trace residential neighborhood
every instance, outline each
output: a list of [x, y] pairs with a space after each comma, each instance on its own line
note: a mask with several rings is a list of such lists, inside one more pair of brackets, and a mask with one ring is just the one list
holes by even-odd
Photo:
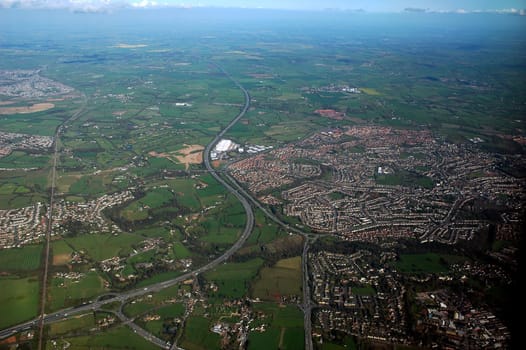
[[[89, 225], [93, 232], [120, 232], [120, 229], [113, 223], [104, 217], [102, 213], [104, 209], [121, 204], [133, 198], [131, 191], [125, 191], [117, 193], [104, 195], [94, 200], [83, 203], [74, 203], [61, 200], [53, 204], [53, 235], [57, 235], [65, 233], [65, 224], [74, 221], [81, 222]], [[0, 248], [11, 248], [41, 241], [44, 237], [47, 229], [47, 222], [49, 215], [49, 208], [41, 203], [36, 203], [35, 205], [18, 209], [0, 210]]]
[[[503, 156], [498, 157], [474, 149], [472, 143], [452, 144], [432, 136], [429, 131], [395, 129], [375, 126], [365, 126], [336, 129], [317, 133], [302, 141], [235, 162], [228, 167], [235, 179], [262, 197], [273, 195], [272, 202], [275, 206], [280, 197], [283, 214], [298, 217], [303, 223], [317, 232], [335, 234], [349, 240], [376, 241], [384, 237], [413, 237], [423, 242], [434, 241], [450, 244], [473, 239], [476, 234], [488, 227], [490, 221], [470, 214], [482, 205], [506, 206], [508, 215], [517, 216], [525, 197], [524, 182], [499, 169]], [[502, 224], [509, 220], [503, 217]], [[503, 201], [505, 197], [512, 200]]]

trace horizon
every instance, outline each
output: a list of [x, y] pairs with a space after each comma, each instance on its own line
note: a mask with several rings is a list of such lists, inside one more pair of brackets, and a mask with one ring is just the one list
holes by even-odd
[[526, 12], [526, 0], [507, 0], [499, 1], [497, 8], [495, 2], [487, 0], [481, 1], [470, 0], [454, 1], [442, 1], [438, 4], [434, 1], [427, 0], [423, 1], [410, 0], [378, 1], [371, 3], [361, 0], [353, 1], [329, 0], [322, 3], [312, 0], [300, 2], [292, 0], [285, 0], [278, 3], [272, 0], [260, 1], [256, 4], [235, 0], [207, 0], [203, 1], [153, 0], [0, 0], [0, 9], [23, 9], [70, 10], [74, 12], [110, 12], [125, 9], [185, 8], [183, 9], [206, 8], [233, 9], [276, 10], [319, 12], [330, 11], [343, 11], [373, 13], [455, 13], [459, 14], [482, 13], [507, 14], [525, 16]]

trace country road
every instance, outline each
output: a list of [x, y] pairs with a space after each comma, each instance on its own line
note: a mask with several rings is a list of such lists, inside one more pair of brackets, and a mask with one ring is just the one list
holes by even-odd
[[[245, 101], [241, 110], [235, 118], [231, 120], [227, 126], [223, 128], [205, 148], [203, 156], [206, 171], [211, 175], [240, 201], [245, 211], [246, 217], [246, 224], [240, 237], [225, 253], [214, 260], [192, 271], [172, 279], [154, 284], [144, 288], [139, 288], [120, 293], [112, 293], [112, 297], [102, 300], [98, 299], [84, 304], [54, 312], [46, 315], [42, 312], [41, 316], [35, 319], [0, 331], [0, 340], [19, 332], [40, 326], [41, 331], [43, 325], [60, 321], [68, 318], [73, 315], [98, 310], [104, 305], [116, 302], [123, 304], [132, 299], [147, 294], [163, 290], [211, 269], [228, 260], [235, 252], [241, 248], [252, 232], [254, 225], [254, 214], [253, 209], [249, 201], [256, 207], [260, 209], [265, 215], [278, 224], [288, 230], [302, 235], [305, 239], [302, 257], [303, 299], [302, 309], [304, 313], [305, 341], [305, 349], [309, 350], [313, 348], [311, 332], [311, 311], [312, 307], [310, 295], [309, 280], [307, 268], [307, 255], [311, 236], [285, 223], [271, 213], [247, 192], [229, 175], [225, 172], [216, 171], [211, 164], [210, 154], [216, 145], [228, 131], [233, 126], [246, 114], [250, 105], [250, 96], [247, 90], [220, 67], [218, 67], [244, 94]], [[136, 333], [154, 344], [163, 348], [170, 348], [170, 346], [136, 325], [120, 311], [118, 317]]]

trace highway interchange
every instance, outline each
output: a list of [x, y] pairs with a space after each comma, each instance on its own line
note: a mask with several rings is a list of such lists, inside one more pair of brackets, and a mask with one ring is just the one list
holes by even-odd
[[[249, 194], [230, 176], [226, 173], [222, 173], [226, 180], [211, 166], [210, 152], [229, 130], [233, 126], [246, 114], [250, 105], [250, 96], [246, 89], [235, 80], [225, 71], [221, 67], [217, 67], [244, 93], [245, 102], [238, 115], [233, 119], [215, 137], [206, 147], [203, 154], [204, 164], [209, 173], [241, 202], [246, 214], [246, 224], [240, 237], [224, 254], [197, 269], [169, 280], [150, 285], [150, 286], [119, 293], [113, 293], [81, 305], [64, 309], [48, 314], [43, 313], [44, 307], [40, 316], [32, 320], [0, 331], [0, 339], [4, 339], [17, 333], [39, 327], [39, 349], [42, 348], [42, 334], [43, 325], [61, 321], [78, 314], [99, 310], [105, 305], [113, 303], [120, 303], [121, 305], [118, 311], [103, 310], [112, 313], [123, 323], [127, 325], [137, 334], [161, 348], [168, 349], [180, 349], [174, 344], [161, 340], [137, 325], [122, 312], [122, 307], [127, 301], [147, 294], [154, 293], [178, 284], [190, 278], [194, 278], [199, 274], [209, 270], [228, 260], [233, 254], [241, 248], [253, 230], [254, 224], [254, 212], [249, 200], [268, 217], [287, 230], [300, 234], [304, 237], [304, 247], [302, 255], [303, 295], [303, 303], [301, 307], [304, 313], [305, 341], [305, 349], [309, 350], [313, 348], [311, 332], [311, 316], [312, 304], [310, 296], [309, 280], [307, 266], [307, 255], [310, 242], [314, 237], [286, 224], [270, 212]], [[52, 172], [54, 176], [58, 151], [58, 136], [62, 128], [57, 129], [54, 151], [54, 164]], [[68, 121], [76, 119], [81, 111], [77, 111]]]

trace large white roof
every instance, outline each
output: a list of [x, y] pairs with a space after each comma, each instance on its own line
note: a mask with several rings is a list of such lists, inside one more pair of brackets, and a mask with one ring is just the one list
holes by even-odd
[[226, 152], [235, 149], [236, 144], [234, 144], [231, 140], [225, 139], [223, 139], [219, 141], [215, 147], [215, 150], [218, 152]]

